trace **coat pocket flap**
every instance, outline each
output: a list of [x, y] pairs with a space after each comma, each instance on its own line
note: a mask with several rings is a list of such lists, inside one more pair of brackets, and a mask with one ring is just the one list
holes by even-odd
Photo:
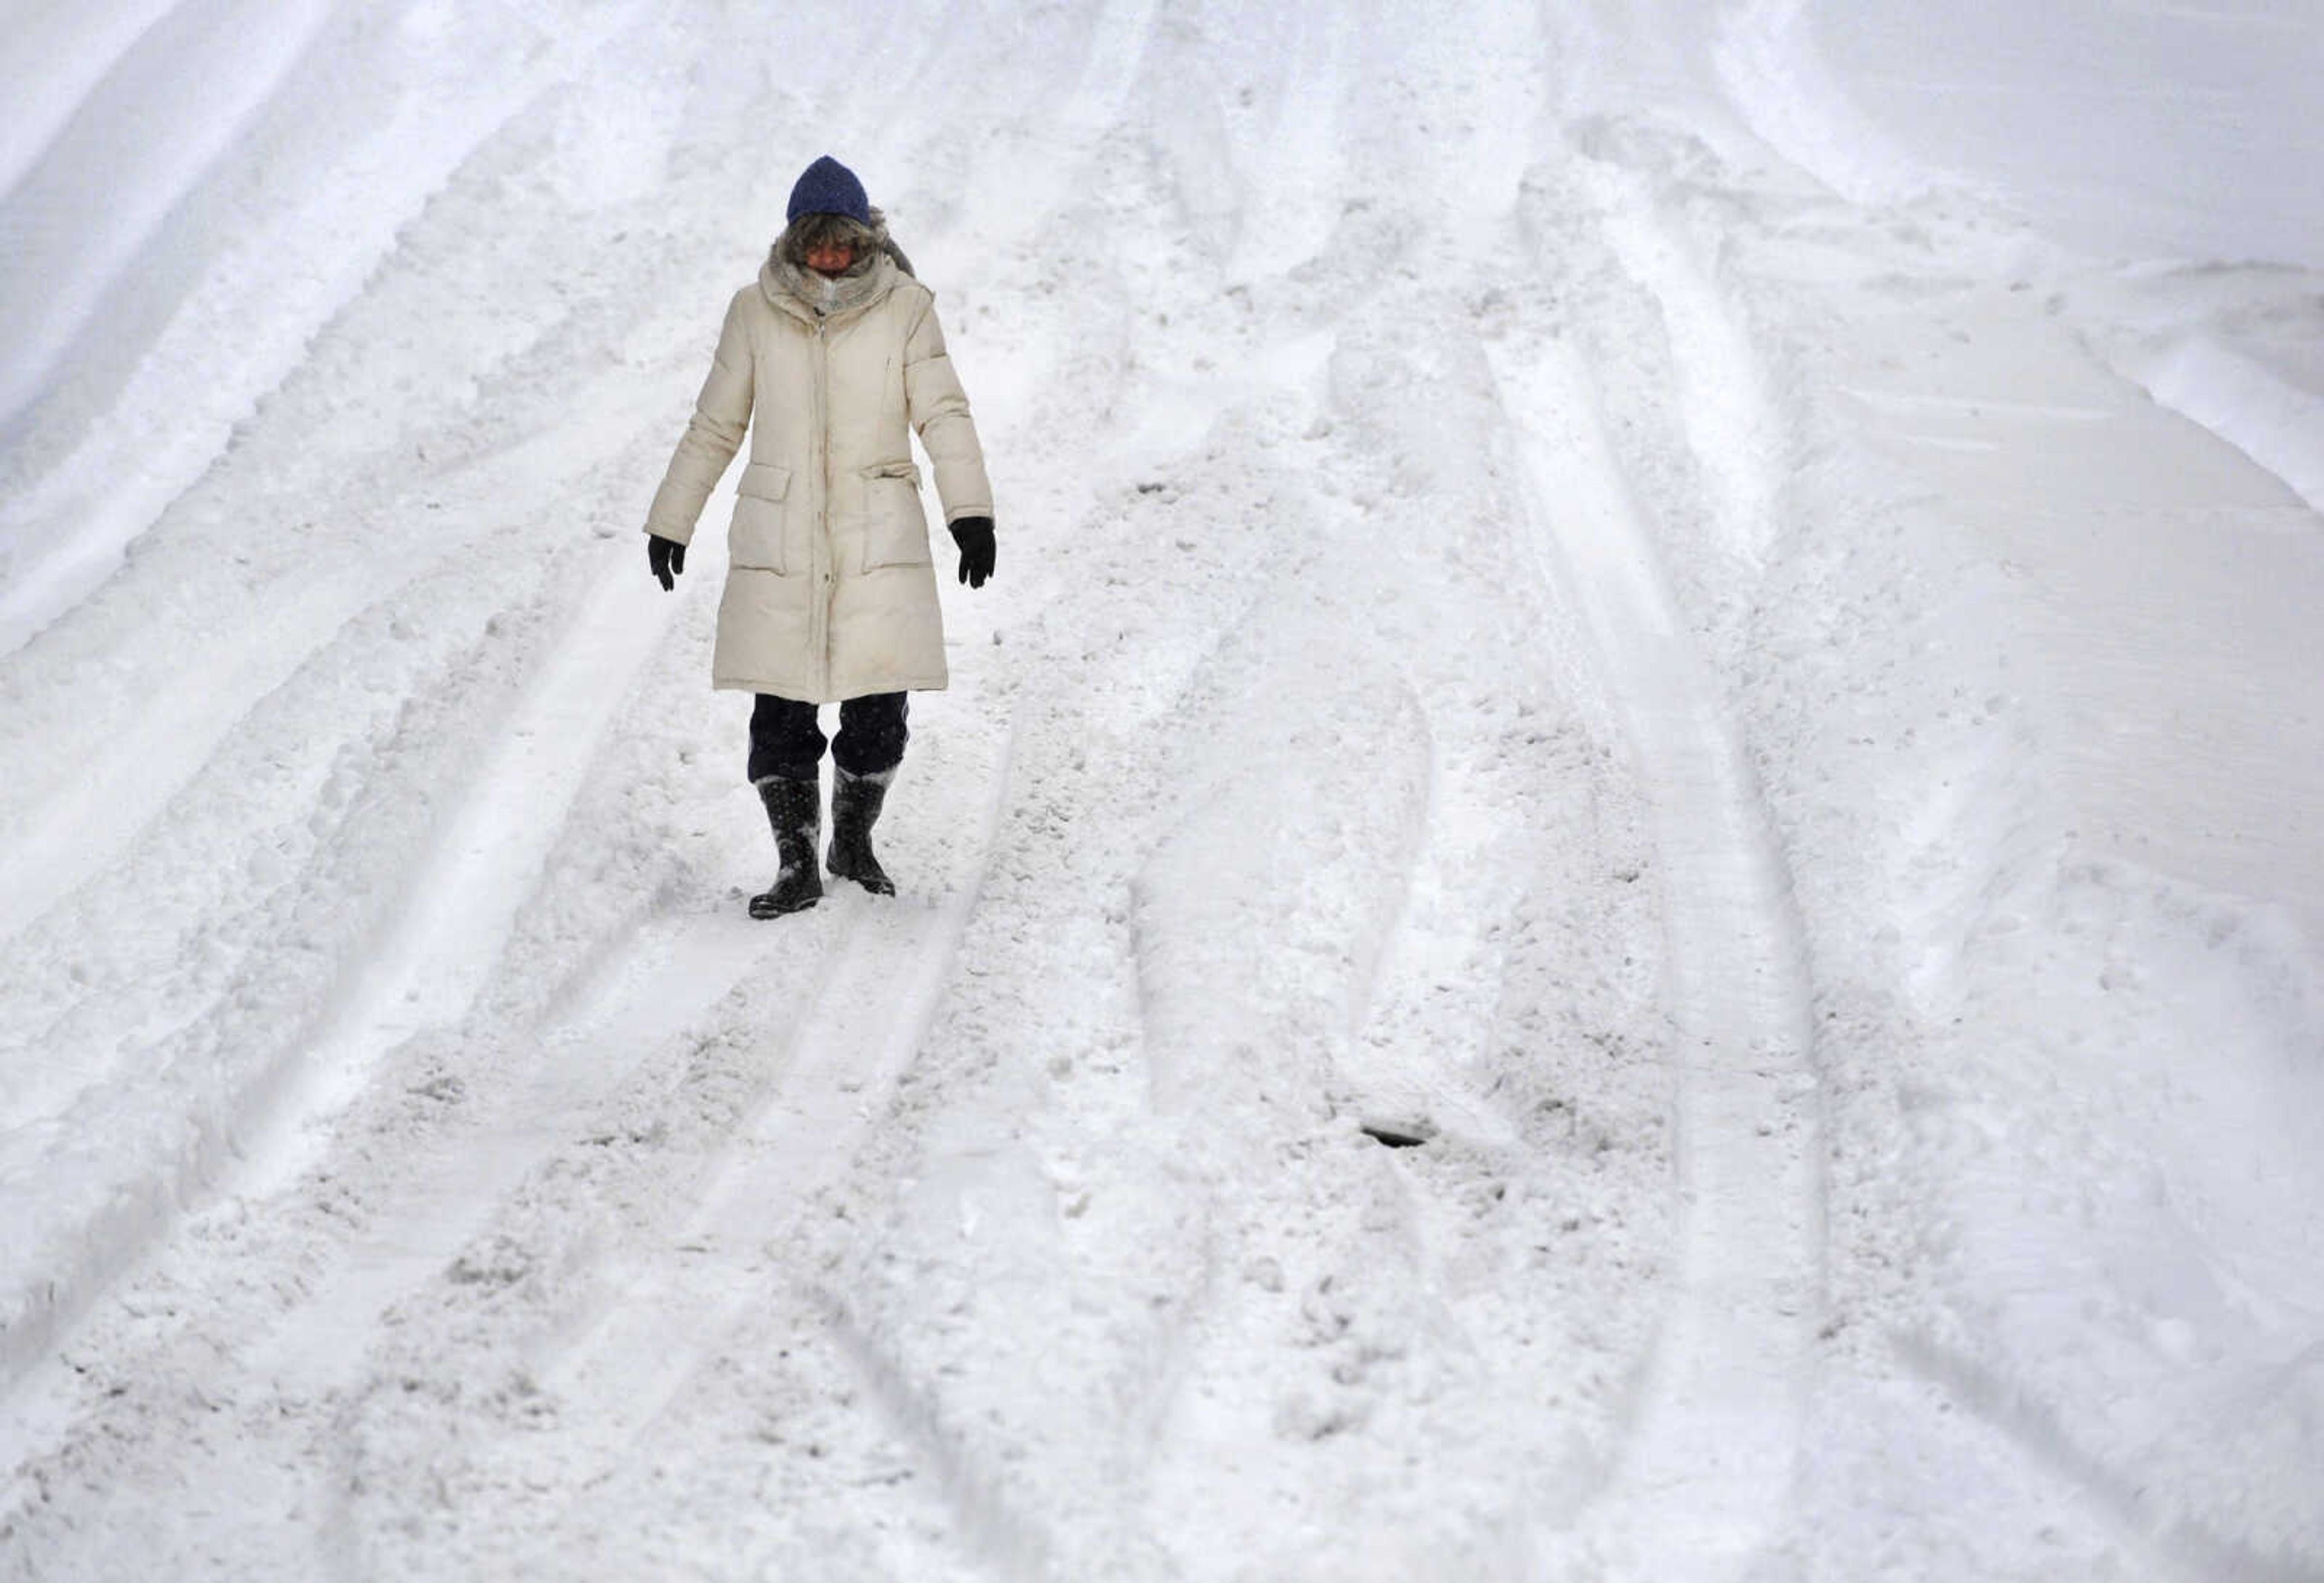
[[737, 485], [737, 493], [768, 501], [780, 501], [787, 495], [791, 477], [790, 469], [771, 464], [752, 463], [745, 467]]
[[921, 474], [918, 465], [908, 460], [877, 464], [861, 470], [865, 478], [899, 479], [907, 481], [916, 489], [921, 485]]

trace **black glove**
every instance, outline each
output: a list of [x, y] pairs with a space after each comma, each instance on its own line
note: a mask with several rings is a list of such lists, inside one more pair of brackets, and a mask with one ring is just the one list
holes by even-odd
[[993, 520], [986, 516], [967, 516], [951, 521], [949, 529], [960, 549], [959, 581], [980, 589], [993, 572], [996, 553]]
[[649, 535], [649, 557], [651, 573], [666, 591], [673, 590], [675, 575], [683, 574], [686, 552], [685, 545], [657, 535]]

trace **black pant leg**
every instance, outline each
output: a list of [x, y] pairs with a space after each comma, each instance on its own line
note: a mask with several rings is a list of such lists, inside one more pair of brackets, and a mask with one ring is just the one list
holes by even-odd
[[810, 780], [817, 778], [827, 740], [819, 725], [816, 705], [764, 694], [757, 695], [750, 727], [749, 778], [754, 785], [772, 777]]
[[908, 694], [899, 691], [844, 700], [840, 706], [840, 729], [832, 747], [834, 760], [841, 769], [855, 777], [879, 776], [894, 769], [900, 762], [908, 740]]

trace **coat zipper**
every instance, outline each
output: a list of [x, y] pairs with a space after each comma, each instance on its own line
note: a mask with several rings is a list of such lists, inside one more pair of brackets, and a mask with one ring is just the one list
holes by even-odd
[[830, 529], [833, 490], [829, 462], [828, 405], [828, 352], [825, 320], [819, 314], [815, 320], [816, 410], [814, 414], [817, 467], [822, 484], [821, 506], [815, 540], [821, 584], [817, 595], [817, 619], [813, 638], [819, 667], [818, 694], [831, 691], [832, 660], [829, 634], [837, 580]]

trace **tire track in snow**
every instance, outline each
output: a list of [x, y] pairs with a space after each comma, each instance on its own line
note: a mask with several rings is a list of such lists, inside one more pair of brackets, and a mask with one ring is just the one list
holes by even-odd
[[[33, 792], [0, 852], [0, 942], [21, 933], [108, 868], [215, 759], [220, 749], [263, 704], [300, 686], [300, 672], [370, 612], [390, 608], [429, 571], [374, 548], [353, 566], [343, 564], [287, 591], [257, 618], [201, 631], [169, 668], [139, 667], [140, 679], [151, 672], [153, 688], [117, 705], [90, 705], [87, 713], [104, 726], [87, 734], [87, 755], [46, 790]], [[574, 451], [622, 446], [645, 415], [641, 402], [604, 381], [584, 387], [582, 405], [596, 420], [579, 435], [560, 428], [550, 440], [517, 444], [486, 457], [459, 481], [466, 493], [483, 502], [567, 497], [579, 472], [566, 458]], [[445, 562], [475, 552], [475, 544], [506, 529], [498, 520], [466, 543], [446, 542], [433, 548]], [[440, 483], [396, 502], [398, 509], [418, 516]]]
[[354, 1098], [383, 1050], [423, 1028], [456, 1024], [484, 985], [605, 730], [672, 616], [670, 604], [640, 599], [624, 545], [618, 570], [610, 565], [475, 781], [426, 859], [403, 904], [295, 1070], [283, 1074], [264, 1118], [241, 1142], [241, 1160], [224, 1187], [238, 1196], [265, 1196], [311, 1164], [323, 1141], [321, 1123]]
[[[367, 923], [346, 933], [351, 953], [263, 1015], [253, 1013], [255, 963], [234, 971], [162, 1032], [146, 1025], [130, 1035], [179, 1082], [160, 1091], [126, 1058], [111, 1063], [92, 1082], [87, 1062], [47, 1069], [11, 1098], [25, 1152], [58, 1158], [76, 1132], [134, 1126], [151, 1141], [60, 1212], [44, 1211], [28, 1229], [57, 1249], [37, 1278], [0, 1295], [0, 1373], [21, 1375], [78, 1321], [89, 1302], [159, 1245], [182, 1211], [250, 1176], [236, 1155], [296, 1124], [281, 1114], [287, 1090], [312, 1087], [305, 1054], [380, 974], [373, 945], [422, 936], [410, 911], [428, 903], [414, 888], [443, 876], [442, 833], [427, 830], [424, 799], [412, 837], [410, 885], [385, 866], [362, 871], [363, 895], [385, 905], [349, 909]], [[231, 623], [174, 673], [140, 663], [138, 674], [164, 677], [160, 690], [92, 705], [119, 717], [85, 734], [92, 745], [59, 789], [31, 803], [32, 840], [0, 846], [22, 887], [0, 897], [0, 930], [45, 945], [49, 916], [68, 918], [82, 887], [119, 883], [116, 869], [141, 861], [187, 796], [197, 799], [195, 835], [216, 827], [220, 764], [244, 760], [270, 731], [295, 732], [299, 745], [268, 764], [297, 760], [319, 778], [353, 717], [318, 701], [318, 688], [345, 676], [376, 618], [401, 612], [432, 571], [366, 557], [300, 585], [272, 619]], [[658, 604], [622, 638], [617, 551], [593, 546], [580, 555], [606, 562], [595, 594], [561, 613], [524, 663], [552, 678], [595, 651], [596, 663], [565, 679], [580, 695], [544, 715], [544, 681], [519, 682], [504, 726], [564, 746], [561, 787], [533, 803], [521, 789], [503, 794], [532, 830], [532, 866], [548, 851], [592, 751], [674, 612]], [[556, 442], [531, 442], [491, 454], [464, 483], [478, 499], [571, 498], [575, 487]], [[163, 870], [162, 888], [228, 914], [246, 895]], [[585, 437], [613, 444], [632, 405], [609, 396]], [[407, 695], [404, 708], [441, 706], [458, 695], [456, 675]], [[184, 1126], [166, 1115], [161, 1091], [188, 1093], [197, 1101]], [[473, 992], [493, 966], [489, 958], [457, 965]], [[447, 763], [439, 779], [456, 809], [461, 765]], [[500, 612], [528, 621], [548, 612], [514, 606]], [[583, 621], [579, 642], [556, 626]], [[297, 931], [266, 937], [299, 944]], [[394, 1041], [384, 1027], [374, 1054]], [[504, 922], [522, 898], [505, 898]], [[90, 1173], [66, 1156], [67, 1172]]]
[[28, 811], [8, 844], [0, 888], [0, 942], [13, 937], [110, 864], [211, 760], [219, 744], [264, 700], [286, 686], [377, 596], [375, 581], [367, 574], [324, 579], [285, 602], [262, 628], [195, 657], [142, 714], [51, 796]]
[[[586, 1405], [586, 1418], [549, 1445], [522, 1435], [503, 1440], [487, 1458], [494, 1487], [562, 1492], [577, 1504], [632, 1458], [634, 1444], [699, 1385], [711, 1389], [722, 1358], [768, 1352], [755, 1339], [759, 1328], [779, 1321], [782, 1301], [805, 1298], [861, 1367], [866, 1361], [831, 1293], [801, 1288], [785, 1256], [810, 1203], [846, 1169], [925, 1040], [981, 895], [1002, 811], [1012, 748], [1005, 736], [982, 784], [976, 842], [962, 873], [937, 900], [871, 900], [839, 884], [823, 906], [845, 911], [845, 934], [792, 1015], [777, 1019], [753, 1050], [776, 1074], [755, 1097], [680, 1223], [656, 1229], [597, 1284], [611, 1294], [535, 1362], [541, 1388], [558, 1398]], [[954, 1527], [980, 1551], [1012, 1570], [1044, 1548], [1032, 1525], [1005, 1511], [928, 1425], [884, 1389], [878, 1369], [864, 1371], [946, 1494]], [[554, 1532], [573, 1532], [569, 1514], [550, 1521]]]
[[[0, 435], [17, 439], [16, 418], [41, 397], [107, 296], [165, 227], [173, 210], [235, 157], [237, 143], [298, 79], [337, 9], [324, 0], [255, 5], [247, 0], [179, 0], [117, 52], [58, 124], [53, 140], [11, 177], [0, 209], [12, 263], [0, 294]], [[23, 571], [0, 596], [0, 630], [38, 609], [43, 583], [69, 580], [81, 569], [70, 543]]]
[[2240, 1583], [2324, 1583], [2324, 1572], [2292, 1556], [2267, 1554], [2182, 1513], [2170, 1513], [2163, 1498], [2142, 1479], [2109, 1466], [2078, 1444], [2052, 1408], [1995, 1370], [1923, 1335], [1895, 1331], [1890, 1342], [1909, 1369], [2027, 1451], [2034, 1460], [2080, 1493], [2145, 1554], [2183, 1579]]
[[1283, 23], [1294, 35], [1280, 58], [1261, 67], [1276, 74], [1265, 109], [1265, 135], [1250, 137], [1246, 145], [1255, 157], [1239, 176], [1244, 190], [1273, 195], [1259, 226], [1244, 225], [1227, 269], [1231, 277], [1249, 279], [1289, 260], [1310, 258], [1323, 250], [1341, 217], [1346, 156], [1342, 109], [1356, 21], [1333, 8], [1287, 10]]
[[[353, 1361], [346, 1339], [371, 1330], [395, 1301], [442, 1270], [540, 1162], [586, 1127], [658, 1045], [698, 1035], [720, 999], [764, 967], [786, 942], [765, 929], [743, 926], [724, 911], [718, 916], [657, 917], [624, 935], [597, 973], [598, 991], [580, 1012], [542, 1031], [543, 1054], [527, 1079], [476, 1105], [483, 1114], [438, 1150], [412, 1149], [417, 1158], [394, 1189], [367, 1201], [367, 1219], [379, 1229], [343, 1247], [334, 1275], [318, 1279], [275, 1347], [253, 1366], [292, 1384], [333, 1385]], [[843, 943], [835, 940], [810, 961], [808, 978], [818, 980]]]
[[871, 903], [853, 896], [834, 898], [850, 912], [848, 942], [795, 1020], [775, 1031], [782, 1074], [733, 1141], [730, 1153], [669, 1244], [618, 1277], [619, 1295], [582, 1340], [547, 1372], [546, 1384], [593, 1403], [592, 1435], [618, 1445], [651, 1419], [781, 1275], [763, 1261], [791, 1216], [769, 1207], [802, 1201], [849, 1159], [853, 1142], [875, 1117], [878, 1102], [909, 1062], [927, 1026], [975, 898], [971, 888], [932, 907]]
[[963, 184], [958, 212], [981, 216], [981, 226], [995, 245], [1030, 236], [1069, 200], [1105, 138], [1120, 124], [1122, 110], [1138, 84], [1147, 59], [1159, 0], [1108, 0], [1090, 24], [1087, 51], [1079, 78], [1061, 106], [1043, 110], [1034, 143], [1010, 149], [1008, 158], [982, 158]]
[[1051, 1577], [1054, 1550], [1046, 1532], [1013, 1508], [1001, 1484], [925, 1392], [916, 1387], [906, 1369], [857, 1321], [836, 1293], [816, 1293], [824, 1319], [842, 1354], [870, 1387], [890, 1423], [914, 1446], [918, 1461], [932, 1471], [947, 1505], [954, 1528], [980, 1562], [999, 1576], [1015, 1580]]
[[[359, 1092], [376, 1062], [396, 1045], [426, 1028], [457, 1024], [489, 976], [600, 741], [673, 614], [669, 606], [641, 598], [624, 575], [604, 575], [510, 722], [496, 752], [422, 862], [418, 878], [316, 1038], [283, 1049], [223, 1100], [220, 1111], [172, 1139], [172, 1152], [125, 1183], [94, 1219], [72, 1228], [78, 1262], [19, 1292], [0, 1346], [11, 1392], [28, 1418], [58, 1426], [53, 1342], [81, 1319], [92, 1299], [148, 1256], [191, 1201], [266, 1198], [315, 1164], [329, 1140], [327, 1120]], [[228, 666], [241, 675], [281, 650], [245, 649]], [[351, 1311], [357, 1296], [324, 1313], [322, 1329]], [[376, 1270], [364, 1292], [390, 1291], [394, 1282]], [[327, 588], [300, 608], [327, 606]]]
[[1712, 676], [1694, 650], [1657, 567], [1650, 529], [1606, 431], [1594, 370], [1572, 343], [1538, 333], [1487, 346], [1533, 495], [1530, 516], [1546, 576], [1571, 592], [1593, 639], [1604, 688], [1624, 723], [1652, 808], [1671, 953], [1667, 991], [1680, 1058], [1674, 1077], [1678, 1184], [1683, 1210], [1674, 1292], [1609, 1486], [1580, 1526], [1584, 1551], [1637, 1578], [1661, 1580], [1735, 1578], [1772, 1534], [1786, 1505], [1796, 1453], [1820, 1281], [1822, 1191], [1803, 946], [1784, 864]]
[[[36, 435], [17, 462], [34, 462], [0, 504], [0, 537], [29, 548], [0, 584], [0, 657], [17, 650], [120, 573], [127, 552], [215, 464], [262, 404], [309, 358], [315, 335], [368, 289], [371, 268], [401, 244], [401, 227], [460, 180], [468, 161], [558, 86], [580, 75], [645, 7], [629, 0], [568, 27], [501, 41], [513, 67], [485, 93], [448, 96], [410, 50], [414, 33], [443, 23], [422, 8], [393, 23], [343, 6], [306, 7], [314, 23], [240, 124], [204, 125], [216, 104], [181, 106], [186, 123], [170, 129], [199, 145], [232, 129], [234, 139], [170, 187], [170, 202], [144, 220], [145, 233], [98, 278], [72, 284], [90, 296], [79, 318], [134, 295], [182, 290], [125, 368], [92, 354], [88, 373], [71, 372], [88, 337], [77, 318], [35, 374], [0, 365], [7, 437]], [[231, 27], [233, 0], [182, 0], [111, 68], [89, 101], [102, 110], [136, 88], [138, 73], [185, 74], [169, 50], [174, 27], [218, 32], [246, 55], [248, 30]], [[67, 150], [54, 180], [84, 184], [111, 156]], [[355, 143], [299, 133], [339, 115], [368, 125], [373, 134]], [[34, 202], [42, 175], [36, 170], [0, 209]], [[257, 187], [304, 195], [272, 208], [244, 189]], [[117, 128], [102, 117], [90, 123], [91, 138], [117, 141]], [[252, 172], [253, 151], [278, 164], [262, 184]], [[526, 19], [506, 15], [475, 20], [524, 32]], [[92, 377], [115, 382], [94, 397], [78, 386]], [[221, 343], [237, 349], [224, 364], [215, 355]], [[0, 325], [14, 306], [0, 292]], [[37, 437], [53, 423], [64, 438]]]
[[[649, 1230], [652, 1256], [626, 1293], [598, 1256], [608, 1228], [576, 1163], [669, 1119], [646, 1107], [695, 1101], [673, 1072], [742, 1028], [770, 1031], [733, 1053], [761, 1091], [752, 1104], [761, 1135], [783, 1127], [836, 1164], [849, 1157], [837, 1112], [861, 1131], [881, 1080], [847, 1070], [861, 1032], [885, 1019], [896, 1057], [908, 1058], [974, 900], [973, 884], [938, 907], [915, 906], [908, 888], [896, 913], [841, 888], [803, 931], [751, 923], [722, 902], [715, 915], [655, 912], [610, 942], [582, 973], [568, 1008], [530, 1028], [467, 1019], [439, 1066], [464, 1091], [441, 1122], [413, 1130], [410, 1105], [366, 1103], [363, 1128], [334, 1127], [330, 1153], [280, 1230], [180, 1241], [158, 1283], [191, 1339], [236, 1333], [232, 1371], [207, 1389], [260, 1422], [230, 1462], [264, 1510], [322, 1514], [268, 1533], [258, 1554], [342, 1576], [370, 1576], [358, 1517], [336, 1486], [382, 1368], [404, 1376], [398, 1339], [425, 1332], [419, 1357], [454, 1358], [459, 1378], [481, 1381], [511, 1323], [540, 1330], [513, 1339], [531, 1358], [594, 1358], [610, 1331], [640, 1344], [622, 1359], [643, 1384], [606, 1395], [580, 1385], [581, 1429], [558, 1443], [612, 1456], [697, 1373], [703, 1356], [676, 1347], [673, 1335], [720, 1336], [698, 1278], [645, 1322], [628, 1323], [622, 1308], [663, 1275], [663, 1258], [692, 1266], [704, 1247], [667, 1251], [686, 1232]], [[67, 1469], [133, 1422], [152, 1465], [216, 1464], [204, 1417], [183, 1418], [184, 1347], [143, 1339], [153, 1352], [119, 1358], [137, 1384], [125, 1399], [72, 1406], [87, 1385], [63, 1373], [19, 1397], [26, 1444], [56, 1448], [42, 1460]], [[735, 1223], [789, 1194], [803, 1205], [816, 1181], [778, 1159], [783, 1191], [759, 1194], [732, 1181], [739, 1143], [723, 1136], [706, 1171], [669, 1174], [678, 1193], [725, 1181], [723, 1203]], [[549, 1294], [549, 1309], [493, 1310], [500, 1267], [548, 1249], [589, 1260]], [[239, 1307], [253, 1253], [288, 1270], [281, 1305], [255, 1315]], [[192, 1531], [227, 1543], [238, 1518], [196, 1511]], [[809, 1086], [779, 1053], [819, 1052]], [[354, 1229], [312, 1244], [318, 1210]], [[549, 1466], [540, 1454], [485, 1451], [520, 1459], [537, 1477]], [[390, 1477], [372, 1481], [401, 1490], [401, 1463]], [[474, 1425], [448, 1431], [473, 1445]], [[530, 1510], [547, 1484], [526, 1487]], [[987, 844], [967, 860], [981, 873]]]

